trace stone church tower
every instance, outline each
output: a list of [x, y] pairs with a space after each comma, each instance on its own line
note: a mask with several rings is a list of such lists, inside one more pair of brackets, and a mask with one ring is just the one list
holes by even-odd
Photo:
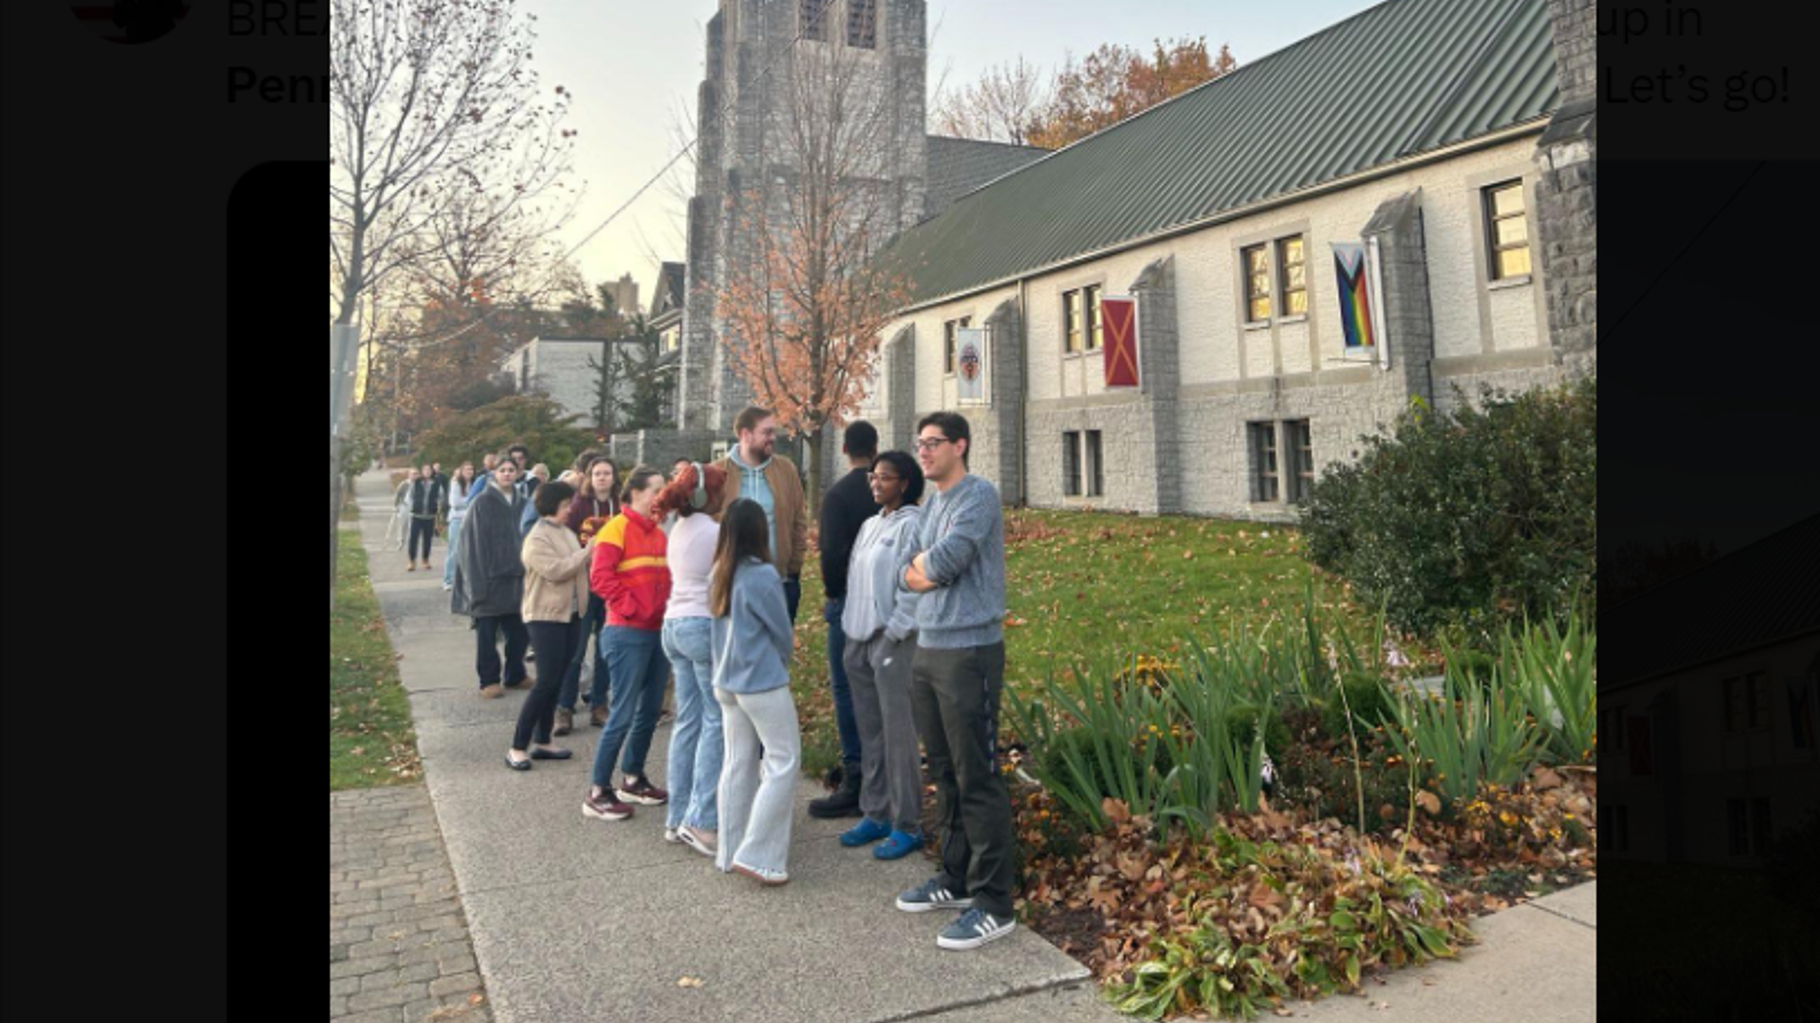
[[924, 218], [928, 151], [925, 104], [926, 51], [925, 0], [723, 0], [706, 28], [706, 73], [698, 94], [697, 178], [688, 213], [687, 291], [676, 408], [682, 433], [729, 438], [734, 417], [750, 402], [750, 392], [734, 372], [724, 348], [725, 322], [715, 314], [715, 294], [724, 281], [728, 261], [754, 258], [757, 248], [739, 208], [759, 189], [770, 209], [781, 207], [784, 183], [795, 171], [784, 131], [794, 78], [802, 61], [828, 58], [828, 49], [846, 47], [839, 57], [857, 68], [851, 92], [869, 91], [886, 98], [880, 116], [878, 179], [871, 181], [887, 198], [897, 231]]

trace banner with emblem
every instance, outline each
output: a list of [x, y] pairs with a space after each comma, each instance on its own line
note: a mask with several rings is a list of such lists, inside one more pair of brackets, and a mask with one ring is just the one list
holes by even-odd
[[987, 328], [963, 327], [956, 330], [956, 372], [958, 391], [958, 403], [964, 405], [983, 405], [988, 403], [985, 378], [986, 370], [985, 360]]
[[1104, 297], [1099, 301], [1104, 342], [1103, 368], [1106, 388], [1124, 387], [1133, 388], [1140, 386], [1138, 366], [1138, 334], [1137, 303], [1133, 297]]

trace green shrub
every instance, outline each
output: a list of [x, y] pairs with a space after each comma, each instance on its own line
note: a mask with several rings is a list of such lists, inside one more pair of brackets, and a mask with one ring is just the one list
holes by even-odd
[[1300, 514], [1311, 561], [1349, 580], [1364, 603], [1382, 605], [1393, 626], [1426, 635], [1446, 624], [1507, 620], [1564, 608], [1594, 587], [1596, 556], [1596, 384], [1589, 378], [1565, 387], [1510, 396], [1484, 387], [1478, 407], [1463, 401], [1458, 410], [1440, 416], [1419, 402], [1386, 431], [1364, 439], [1360, 458], [1334, 463], [1313, 486]]
[[[1077, 726], [1055, 733], [1040, 754], [1040, 762], [1032, 766], [1032, 774], [1039, 778], [1065, 779], [1070, 777], [1069, 767], [1070, 761], [1084, 764], [1091, 785], [1084, 786], [1083, 794], [1117, 798], [1123, 798], [1120, 764], [1102, 761], [1099, 749], [1086, 726]], [[1166, 776], [1171, 767], [1168, 750], [1160, 745], [1155, 750], [1145, 750], [1146, 743], [1141, 742], [1126, 749], [1127, 758], [1139, 769], [1155, 771], [1159, 776]], [[1107, 752], [1116, 756], [1118, 749], [1109, 747]]]
[[532, 465], [542, 462], [550, 467], [552, 479], [571, 464], [578, 453], [597, 442], [593, 432], [573, 425], [581, 417], [563, 414], [561, 407], [549, 398], [539, 395], [513, 395], [455, 416], [439, 426], [417, 435], [417, 464], [440, 461], [446, 468], [472, 460], [478, 467], [485, 452], [498, 452], [514, 443], [523, 443], [529, 451]]
[[[1255, 737], [1259, 711], [1258, 705], [1249, 703], [1239, 703], [1230, 707], [1227, 712], [1227, 728], [1234, 740], [1242, 744], [1249, 745]], [[1265, 726], [1265, 739], [1266, 749], [1280, 755], [1291, 744], [1291, 733], [1279, 709], [1267, 716]]]
[[1331, 694], [1325, 699], [1322, 711], [1324, 732], [1334, 740], [1345, 741], [1348, 735], [1346, 716], [1348, 706], [1362, 733], [1386, 721], [1395, 719], [1384, 679], [1368, 672], [1350, 672], [1341, 679], [1340, 686], [1344, 691], [1344, 700], [1339, 692]]

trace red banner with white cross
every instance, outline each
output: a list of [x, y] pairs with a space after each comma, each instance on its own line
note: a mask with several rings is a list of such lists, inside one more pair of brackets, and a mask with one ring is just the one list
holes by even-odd
[[1137, 326], [1137, 307], [1135, 299], [1106, 297], [1100, 301], [1105, 346], [1104, 361], [1105, 387], [1139, 387], [1139, 378], [1137, 356], [1138, 331]]

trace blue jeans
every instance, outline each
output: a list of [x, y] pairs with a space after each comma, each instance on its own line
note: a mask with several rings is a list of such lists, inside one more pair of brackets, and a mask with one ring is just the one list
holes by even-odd
[[827, 653], [843, 765], [848, 773], [858, 778], [862, 760], [862, 748], [854, 712], [847, 673], [844, 662], [845, 638], [841, 623], [845, 598], [826, 601], [824, 608], [824, 617], [829, 626]]
[[669, 752], [666, 782], [669, 794], [666, 826], [673, 829], [683, 825], [707, 831], [718, 831], [717, 791], [724, 752], [721, 709], [712, 692], [711, 618], [687, 617], [665, 621], [662, 633], [663, 650], [674, 672], [676, 683], [676, 712]]
[[[597, 595], [590, 593], [582, 639], [575, 646], [563, 678], [557, 702], [559, 708], [573, 712], [576, 707], [580, 677], [590, 644], [588, 640], [603, 628], [605, 617], [605, 602]], [[590, 705], [602, 699], [608, 684], [607, 657], [598, 651], [595, 657], [589, 701]]]
[[661, 647], [661, 631], [609, 626], [602, 630], [602, 644], [607, 647], [611, 687], [611, 701], [608, 718], [597, 749], [592, 782], [604, 789], [610, 788], [613, 762], [625, 746], [620, 765], [622, 774], [643, 777], [646, 761], [663, 698], [663, 688], [671, 667]]
[[447, 549], [445, 557], [444, 582], [445, 589], [452, 587], [456, 565], [456, 558], [457, 542], [462, 519], [456, 518], [449, 523]]

